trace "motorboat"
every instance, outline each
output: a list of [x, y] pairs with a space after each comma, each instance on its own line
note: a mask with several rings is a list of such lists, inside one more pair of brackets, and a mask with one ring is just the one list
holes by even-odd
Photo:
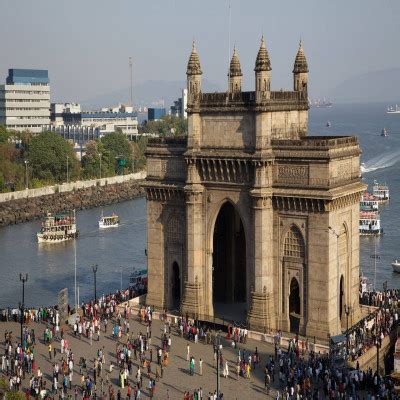
[[395, 272], [400, 273], [400, 261], [396, 259], [392, 262], [391, 266], [392, 264], [393, 272]]
[[104, 216], [102, 215], [99, 221], [99, 229], [105, 229], [119, 226], [119, 216], [113, 213], [111, 216]]

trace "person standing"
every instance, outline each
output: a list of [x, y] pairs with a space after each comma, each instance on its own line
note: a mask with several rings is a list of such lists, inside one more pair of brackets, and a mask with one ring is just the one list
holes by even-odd
[[202, 376], [203, 374], [203, 361], [200, 357], [199, 362], [199, 375]]
[[127, 400], [130, 400], [131, 398], [131, 387], [130, 383], [128, 383], [127, 390]]
[[50, 342], [48, 346], [49, 357], [50, 361], [52, 358], [52, 347]]
[[189, 361], [190, 359], [190, 346], [188, 342], [187, 347], [186, 361]]

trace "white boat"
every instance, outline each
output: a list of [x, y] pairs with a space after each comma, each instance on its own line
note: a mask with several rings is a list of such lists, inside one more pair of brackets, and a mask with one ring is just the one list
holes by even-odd
[[360, 211], [359, 229], [360, 235], [379, 235], [383, 233], [383, 230], [380, 225], [380, 216], [378, 211]]
[[388, 130], [385, 128], [383, 128], [381, 132], [381, 136], [386, 137], [389, 135]]
[[364, 192], [361, 199], [360, 204], [360, 210], [363, 211], [378, 211], [379, 209], [379, 203], [378, 199], [374, 196], [367, 192]]
[[394, 272], [400, 273], [400, 261], [396, 259], [392, 262], [392, 265], [391, 263]]
[[76, 227], [76, 221], [75, 210], [61, 213], [54, 214], [48, 213], [44, 221], [41, 226], [41, 230], [37, 234], [38, 243], [58, 243], [73, 239], [78, 237], [79, 232]]
[[394, 106], [389, 106], [387, 109], [387, 114], [400, 114], [400, 108], [397, 104]]
[[120, 226], [119, 225], [119, 217], [115, 214], [114, 213], [110, 216], [104, 216], [102, 215], [99, 221], [99, 228], [102, 229], [106, 229], [116, 227]]
[[146, 291], [147, 289], [147, 285], [148, 279], [147, 270], [145, 269], [140, 269], [142, 270], [137, 270], [131, 273], [129, 280], [129, 285], [130, 289], [135, 291], [137, 293], [142, 293]]
[[373, 189], [373, 195], [378, 201], [383, 202], [387, 201], [390, 199], [389, 188], [386, 184], [379, 184], [375, 179]]

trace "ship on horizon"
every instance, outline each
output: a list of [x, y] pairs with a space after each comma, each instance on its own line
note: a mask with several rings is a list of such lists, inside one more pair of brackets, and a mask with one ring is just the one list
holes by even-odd
[[325, 98], [321, 99], [320, 98], [316, 99], [312, 99], [310, 98], [308, 99], [309, 103], [309, 106], [313, 108], [331, 108], [333, 105], [333, 103]]
[[400, 114], [400, 108], [397, 104], [394, 106], [388, 106], [387, 109], [386, 113], [389, 114]]

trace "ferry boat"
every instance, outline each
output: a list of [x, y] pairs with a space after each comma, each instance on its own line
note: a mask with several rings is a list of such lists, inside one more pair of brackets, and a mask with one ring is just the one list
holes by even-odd
[[391, 263], [394, 272], [400, 273], [400, 261], [396, 259], [392, 262], [392, 265]]
[[137, 270], [131, 273], [129, 280], [129, 288], [137, 293], [145, 293], [143, 292], [147, 290], [147, 284], [148, 278], [146, 269], [140, 269], [142, 270]]
[[360, 211], [359, 229], [360, 235], [379, 235], [383, 233], [383, 230], [380, 225], [380, 216], [378, 211]]
[[44, 221], [41, 225], [41, 230], [37, 234], [38, 243], [57, 243], [73, 239], [78, 237], [79, 232], [76, 227], [76, 221], [75, 210], [61, 213], [54, 214], [48, 213]]
[[373, 196], [380, 202], [384, 202], [389, 200], [390, 198], [389, 191], [389, 187], [385, 184], [379, 184], [375, 179], [373, 189]]
[[361, 199], [360, 204], [360, 210], [363, 211], [378, 211], [379, 209], [379, 201], [371, 194], [367, 192], [364, 192]]
[[115, 214], [114, 213], [110, 216], [104, 216], [102, 215], [99, 221], [99, 228], [101, 229], [105, 229], [119, 226], [119, 217]]
[[383, 128], [381, 132], [381, 136], [386, 137], [388, 136], [388, 130], [385, 128]]
[[387, 114], [400, 114], [400, 108], [397, 104], [394, 106], [389, 106], [387, 109]]

